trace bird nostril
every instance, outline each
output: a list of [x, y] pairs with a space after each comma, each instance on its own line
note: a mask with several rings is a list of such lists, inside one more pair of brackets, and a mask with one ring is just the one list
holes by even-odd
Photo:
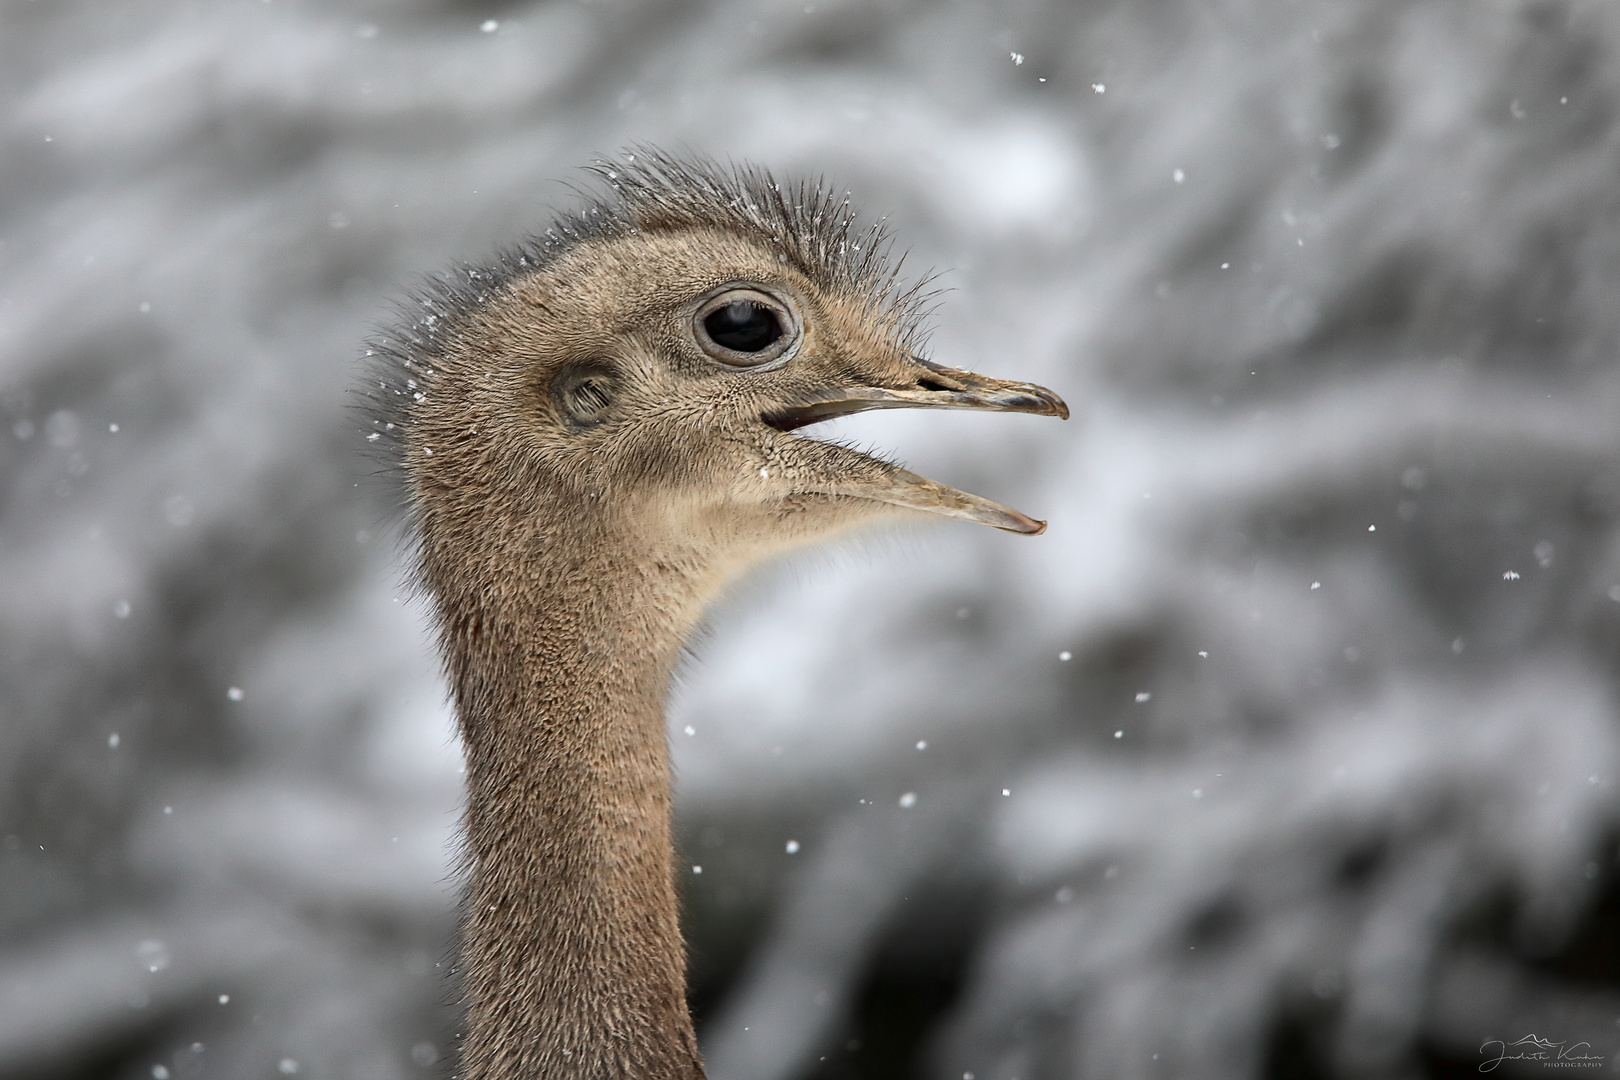
[[918, 386], [923, 389], [932, 392], [951, 392], [953, 388], [949, 387], [930, 379], [925, 378], [918, 381]]

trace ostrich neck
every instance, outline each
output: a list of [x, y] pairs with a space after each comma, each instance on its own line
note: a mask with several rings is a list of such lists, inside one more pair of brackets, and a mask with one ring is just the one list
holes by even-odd
[[673, 604], [582, 567], [548, 577], [556, 585], [504, 588], [497, 580], [479, 584], [461, 606], [441, 603], [454, 692], [466, 749], [468, 784], [466, 829], [471, 875], [462, 964], [469, 1009], [461, 1075], [467, 1080], [701, 1080], [703, 1074], [685, 998], [684, 957], [673, 878], [668, 753], [662, 705], [682, 633], [659, 622]]

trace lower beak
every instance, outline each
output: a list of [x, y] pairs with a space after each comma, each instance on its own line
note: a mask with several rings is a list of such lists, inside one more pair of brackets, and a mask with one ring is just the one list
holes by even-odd
[[1045, 531], [1047, 523], [995, 502], [936, 482], [893, 465], [884, 465], [883, 475], [850, 480], [831, 487], [828, 493], [871, 500], [948, 517], [985, 524], [1003, 530], [1026, 535], [1036, 535]]
[[[912, 358], [915, 376], [911, 384], [897, 387], [861, 386], [831, 390], [808, 401], [767, 415], [765, 421], [779, 430], [788, 431], [810, 424], [873, 409], [920, 408], [975, 409], [1069, 418], [1069, 408], [1055, 392], [1034, 384], [1001, 380]], [[825, 493], [866, 499], [983, 524], [1020, 534], [1035, 535], [1045, 531], [1046, 523], [995, 502], [933, 481], [893, 465], [867, 459], [873, 465], [824, 488]]]

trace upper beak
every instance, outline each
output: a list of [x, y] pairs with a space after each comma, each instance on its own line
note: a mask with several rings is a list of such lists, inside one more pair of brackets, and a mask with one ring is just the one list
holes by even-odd
[[816, 422], [875, 409], [914, 408], [973, 409], [1055, 416], [1066, 420], [1069, 416], [1068, 406], [1055, 392], [1035, 384], [1002, 380], [959, 369], [948, 368], [912, 356], [915, 378], [911, 385], [896, 387], [859, 386], [830, 390], [798, 405], [785, 408], [764, 417], [771, 426], [787, 431]]
[[[859, 386], [828, 390], [802, 403], [776, 410], [763, 418], [769, 425], [785, 432], [813, 423], [874, 409], [911, 408], [981, 409], [1069, 418], [1069, 408], [1053, 391], [1035, 384], [1003, 380], [938, 365], [911, 356], [910, 384], [891, 387]], [[826, 488], [826, 493], [870, 499], [922, 511], [977, 522], [1010, 531], [1031, 535], [1045, 531], [1046, 523], [989, 500], [937, 483], [895, 466], [866, 459], [879, 468], [847, 477]]]

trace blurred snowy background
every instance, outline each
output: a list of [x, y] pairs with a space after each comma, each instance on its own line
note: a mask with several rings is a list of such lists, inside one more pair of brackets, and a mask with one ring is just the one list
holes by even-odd
[[545, 224], [593, 156], [641, 140], [836, 178], [946, 279], [932, 355], [946, 363], [1053, 385], [1076, 409], [1074, 422], [894, 413], [841, 422], [926, 473], [1052, 519], [1038, 540], [949, 524], [854, 543], [762, 572], [723, 607], [671, 707], [691, 939], [693, 995], [714, 1080], [1435, 1077], [1477, 1073], [1486, 1039], [1587, 1040], [1613, 1069], [1620, 1042], [1620, 8], [1601, 0], [1114, 0], [1002, 3], [842, 0], [488, 0], [0, 0], [0, 1077], [410, 1078], [446, 1074], [456, 1022], [443, 977], [457, 891], [451, 855], [460, 776], [441, 687], [347, 400], [361, 344], [405, 284]]

